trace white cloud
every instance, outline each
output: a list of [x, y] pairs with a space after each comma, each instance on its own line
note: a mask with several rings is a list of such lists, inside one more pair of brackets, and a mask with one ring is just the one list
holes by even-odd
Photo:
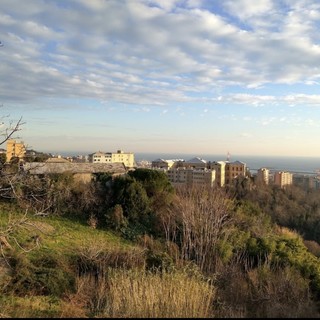
[[[274, 84], [306, 84], [314, 87], [319, 83], [320, 67], [318, 63], [320, 56], [320, 41], [318, 21], [320, 14], [320, 7], [317, 1], [274, 1], [268, 0], [254, 1], [248, 0], [224, 1], [222, 5], [229, 16], [202, 7], [203, 2], [193, 1], [117, 1], [113, 0], [103, 1], [32, 1], [5, 0], [0, 3], [2, 35], [1, 41], [6, 44], [0, 51], [1, 66], [0, 73], [7, 80], [0, 83], [0, 90], [7, 99], [20, 101], [42, 98], [79, 96], [122, 103], [157, 105], [202, 100], [192, 96], [195, 91], [210, 101], [263, 106], [280, 102], [285, 103], [318, 105], [320, 98], [316, 95], [293, 93], [293, 99], [288, 96], [257, 95], [251, 94], [221, 94], [221, 90], [234, 86], [242, 88], [243, 92], [250, 92]], [[219, 99], [212, 98], [214, 90], [220, 90]]]
[[261, 0], [257, 1], [247, 0], [239, 0], [235, 1], [231, 0], [224, 0], [223, 5], [227, 8], [229, 12], [243, 20], [250, 18], [254, 16], [259, 16], [263, 15], [268, 14], [273, 10], [273, 2], [270, 0]]

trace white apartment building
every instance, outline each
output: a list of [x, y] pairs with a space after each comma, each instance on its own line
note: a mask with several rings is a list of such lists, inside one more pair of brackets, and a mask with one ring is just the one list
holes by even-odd
[[126, 153], [122, 150], [118, 150], [116, 153], [112, 153], [108, 152], [107, 153], [99, 151], [95, 153], [89, 155], [89, 161], [93, 163], [123, 163], [126, 167], [130, 168], [134, 167], [134, 154], [132, 153]]
[[274, 184], [279, 186], [282, 188], [288, 185], [292, 185], [293, 181], [293, 174], [289, 172], [279, 171], [280, 172], [275, 172], [274, 177]]

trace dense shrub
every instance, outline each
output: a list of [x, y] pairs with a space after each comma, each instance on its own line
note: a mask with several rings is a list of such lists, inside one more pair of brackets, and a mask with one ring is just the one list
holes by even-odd
[[47, 253], [39, 254], [36, 258], [32, 259], [23, 254], [15, 254], [10, 258], [10, 263], [12, 270], [11, 281], [7, 288], [7, 292], [13, 292], [19, 296], [46, 295], [52, 295], [58, 297], [60, 297], [67, 293], [74, 290], [75, 280], [75, 274], [69, 269], [68, 265], [64, 265], [61, 260], [61, 257], [56, 257]]

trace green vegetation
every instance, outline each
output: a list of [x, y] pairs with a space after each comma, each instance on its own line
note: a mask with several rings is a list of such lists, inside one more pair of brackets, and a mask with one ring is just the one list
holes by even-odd
[[317, 228], [320, 203], [320, 191], [307, 192], [297, 188], [255, 187], [250, 180], [236, 181], [232, 188], [172, 188], [164, 173], [145, 169], [131, 171], [127, 176], [112, 179], [107, 175], [98, 175], [90, 184], [77, 181], [69, 174], [38, 177], [13, 173], [14, 180], [3, 180], [0, 201], [0, 308], [1, 317], [33, 317], [38, 318], [57, 317], [154, 317], [190, 317], [203, 318], [226, 317], [320, 317], [320, 279], [320, 248]]

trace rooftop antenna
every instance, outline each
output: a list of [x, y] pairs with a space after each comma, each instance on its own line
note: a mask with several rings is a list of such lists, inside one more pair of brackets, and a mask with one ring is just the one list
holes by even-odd
[[227, 161], [230, 161], [230, 154], [228, 150], [227, 157]]

